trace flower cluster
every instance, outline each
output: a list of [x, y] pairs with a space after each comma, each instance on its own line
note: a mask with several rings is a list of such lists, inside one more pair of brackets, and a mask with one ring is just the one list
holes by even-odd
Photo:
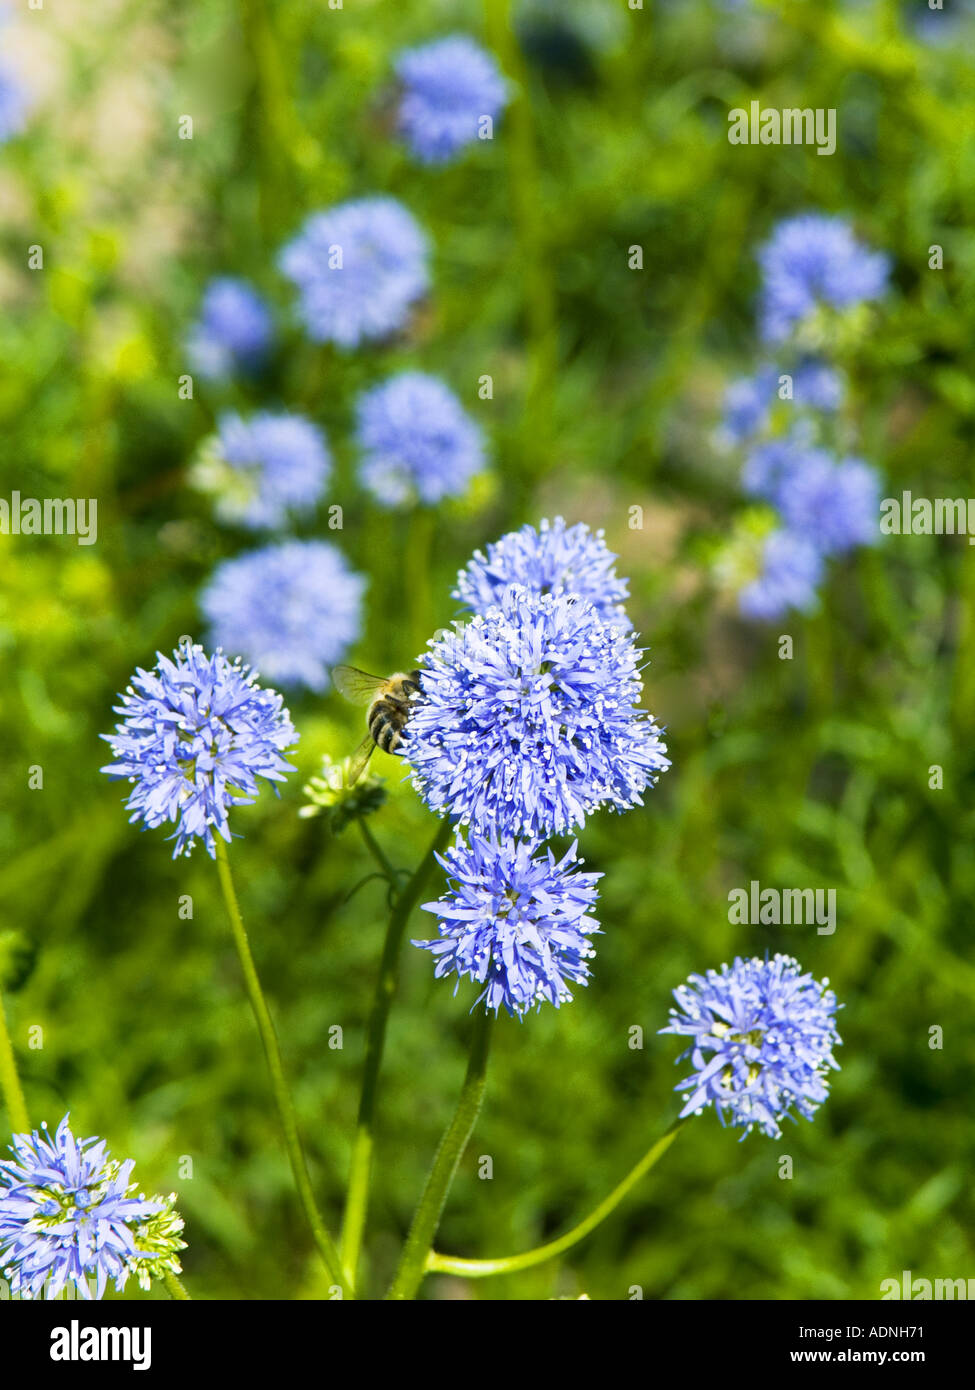
[[762, 336], [766, 341], [783, 342], [824, 310], [843, 310], [880, 297], [886, 289], [890, 270], [889, 257], [871, 250], [857, 241], [848, 223], [841, 217], [805, 213], [782, 221], [757, 255], [763, 279], [759, 311]]
[[193, 370], [206, 379], [220, 381], [230, 378], [240, 371], [252, 372], [262, 365], [271, 345], [273, 329], [270, 313], [263, 300], [251, 286], [237, 278], [225, 276], [212, 280], [205, 290], [198, 320], [191, 329], [186, 342], [187, 357]]
[[340, 551], [330, 543], [317, 540], [288, 540], [228, 559], [217, 566], [201, 595], [201, 609], [208, 622], [212, 645], [240, 655], [270, 680], [287, 687], [301, 686], [318, 693], [328, 688], [330, 667], [342, 657], [359, 632], [365, 580], [350, 570]]
[[472, 477], [484, 466], [484, 448], [480, 429], [466, 413], [455, 395], [438, 379], [417, 371], [404, 371], [362, 395], [357, 404], [357, 441], [363, 454], [359, 474], [364, 487], [384, 506], [395, 506], [412, 499], [431, 505], [446, 497], [462, 495]]
[[599, 931], [599, 924], [590, 914], [597, 897], [595, 885], [601, 874], [579, 872], [575, 842], [559, 861], [550, 848], [536, 854], [528, 843], [500, 843], [472, 833], [468, 844], [458, 843], [439, 859], [451, 882], [450, 891], [440, 900], [425, 904], [423, 909], [437, 916], [440, 935], [434, 940], [413, 942], [435, 955], [435, 976], [456, 975], [455, 993], [462, 977], [485, 985], [481, 996], [487, 1009], [505, 1008], [510, 1016], [521, 1016], [545, 1000], [558, 1007], [572, 998], [568, 983], [585, 984], [589, 975], [588, 960], [595, 954], [588, 937]]
[[318, 342], [330, 342], [347, 350], [363, 343], [387, 338], [405, 327], [410, 309], [429, 287], [427, 239], [407, 209], [393, 198], [376, 196], [350, 201], [310, 216], [298, 236], [284, 248], [278, 261], [282, 272], [299, 290], [299, 311], [309, 337]]
[[673, 993], [678, 1007], [671, 1010], [669, 1025], [660, 1031], [688, 1038], [690, 1044], [678, 1061], [690, 1060], [694, 1071], [675, 1088], [687, 1094], [681, 1117], [715, 1106], [722, 1124], [728, 1121], [748, 1134], [755, 1125], [771, 1138], [780, 1137], [780, 1121], [794, 1110], [808, 1120], [828, 1095], [829, 1071], [837, 1068], [832, 1049], [841, 1042], [835, 1027], [836, 998], [827, 981], [817, 982], [790, 957], [778, 954], [770, 960], [736, 958], [732, 966], [693, 975]]
[[544, 840], [582, 827], [588, 815], [604, 806], [620, 812], [642, 803], [642, 795], [669, 765], [660, 729], [637, 703], [642, 689], [640, 651], [618, 602], [627, 592], [602, 537], [561, 520], [507, 535], [473, 560], [458, 578], [458, 594], [475, 612], [430, 642], [422, 664], [422, 691], [407, 726], [403, 749], [417, 789], [431, 809], [469, 830], [469, 843], [459, 840], [444, 862], [453, 883], [446, 897], [426, 908], [438, 915], [440, 936], [422, 944], [438, 957], [437, 974], [467, 976], [485, 984], [479, 1002], [520, 1015], [533, 1005], [567, 999], [569, 982], [583, 983], [587, 977], [596, 875], [578, 873], [575, 848], [558, 860]]
[[186, 1246], [181, 1237], [183, 1222], [175, 1209], [175, 1195], [146, 1199], [131, 1179], [134, 1161], [113, 1161], [103, 1140], [74, 1138], [66, 1114], [52, 1139], [45, 1126], [31, 1134], [13, 1135], [12, 1160], [0, 1160], [0, 1269], [11, 1281], [12, 1292], [25, 1299], [56, 1298], [70, 1285], [85, 1300], [93, 1295], [101, 1300], [110, 1280], [121, 1293], [131, 1275], [147, 1290], [154, 1278], [181, 1272], [177, 1253]]
[[215, 497], [215, 514], [220, 521], [255, 530], [273, 530], [282, 527], [291, 515], [309, 514], [321, 499], [331, 470], [331, 459], [322, 430], [303, 417], [286, 413], [259, 412], [247, 420], [232, 412], [220, 418], [218, 434], [204, 445], [190, 478], [197, 487]]
[[642, 803], [641, 795], [668, 764], [657, 727], [637, 703], [642, 687], [639, 671], [641, 654], [630, 636], [602, 621], [589, 601], [563, 594], [542, 594], [514, 584], [501, 594], [497, 605], [431, 642], [423, 666], [423, 695], [409, 721], [405, 755], [412, 766], [414, 785], [431, 808], [483, 833], [542, 839], [583, 827], [587, 815], [606, 805], [620, 811]]
[[[412, 312], [430, 290], [430, 241], [409, 210], [394, 197], [372, 194], [314, 212], [278, 253], [277, 267], [298, 293], [298, 315], [311, 340], [350, 350], [384, 342], [407, 329]], [[327, 669], [358, 635], [363, 580], [349, 572], [333, 548], [287, 541], [249, 555], [238, 556], [219, 565], [200, 595], [215, 643], [254, 664], [282, 683], [320, 691], [327, 686]], [[486, 463], [482, 431], [443, 380], [409, 369], [363, 392], [357, 404], [358, 477], [364, 489], [385, 507], [435, 503], [461, 494]], [[252, 530], [278, 531], [315, 511], [331, 475], [331, 455], [322, 429], [299, 415], [263, 410], [247, 418], [228, 412], [220, 418], [218, 433], [202, 442], [190, 473], [191, 483], [213, 497], [217, 520]], [[467, 37], [456, 35], [400, 54], [396, 67], [401, 89], [399, 127], [419, 160], [442, 164], [469, 142], [490, 133], [507, 99], [506, 85], [492, 57]], [[217, 382], [260, 367], [270, 351], [273, 321], [262, 299], [244, 280], [222, 275], [207, 286], [199, 316], [188, 335], [187, 352], [194, 371]]]
[[[781, 222], [759, 254], [762, 277], [760, 316], [763, 338], [779, 344], [783, 359], [778, 365], [765, 361], [752, 375], [733, 382], [725, 395], [722, 441], [746, 449], [742, 480], [745, 492], [769, 508], [770, 526], [778, 528], [751, 549], [752, 565], [746, 569], [722, 556], [718, 568], [726, 574], [735, 573], [739, 610], [747, 617], [773, 621], [791, 610], [812, 611], [828, 559], [876, 541], [881, 478], [869, 464], [847, 453], [839, 415], [846, 393], [845, 375], [823, 357], [824, 346], [850, 333], [846, 316], [885, 290], [889, 268], [888, 259], [860, 245], [843, 219], [806, 215]], [[838, 450], [830, 437], [844, 444]]]
[[293, 768], [282, 756], [299, 739], [280, 695], [257, 685], [255, 676], [238, 662], [231, 663], [220, 651], [208, 657], [201, 646], [185, 643], [170, 659], [161, 654], [151, 672], [139, 667], [115, 711], [123, 717], [112, 734], [101, 735], [110, 744], [115, 761], [100, 769], [115, 779], [126, 778], [133, 786], [127, 801], [131, 822], [143, 821], [147, 829], [174, 823], [175, 857], [190, 853], [197, 840], [202, 840], [212, 858], [215, 854], [215, 833], [230, 842], [228, 812], [233, 805], [251, 804], [258, 790], [257, 777], [280, 783]]
[[616, 556], [608, 549], [602, 531], [592, 533], [584, 522], [568, 527], [561, 516], [551, 521], [543, 520], [537, 530], [529, 524], [488, 546], [486, 555], [478, 550], [459, 576], [454, 594], [473, 612], [483, 614], [497, 603], [502, 592], [511, 584], [519, 584], [538, 594], [570, 595], [588, 600], [602, 620], [626, 632], [632, 627], [623, 605], [628, 595], [628, 583], [615, 574]]
[[413, 154], [421, 163], [433, 165], [447, 163], [457, 152], [480, 137], [493, 135], [493, 123], [507, 102], [506, 85], [494, 59], [466, 35], [453, 35], [401, 53], [394, 66], [402, 88], [397, 123]]

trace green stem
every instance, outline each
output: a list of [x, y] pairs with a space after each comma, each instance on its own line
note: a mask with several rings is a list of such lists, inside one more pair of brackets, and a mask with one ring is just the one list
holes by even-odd
[[163, 1273], [163, 1282], [171, 1298], [175, 1301], [192, 1301], [191, 1296], [177, 1277], [169, 1271]]
[[424, 1272], [443, 1272], [470, 1278], [481, 1278], [497, 1274], [516, 1272], [544, 1262], [561, 1254], [586, 1236], [606, 1218], [670, 1147], [686, 1120], [679, 1120], [674, 1123], [609, 1195], [582, 1221], [562, 1236], [544, 1245], [518, 1255], [480, 1260], [461, 1259], [429, 1251]]
[[470, 1056], [465, 1078], [455, 1113], [443, 1135], [405, 1244], [398, 1269], [387, 1298], [395, 1300], [412, 1299], [424, 1276], [432, 1245], [451, 1186], [480, 1109], [486, 1082], [486, 1071], [494, 1015], [481, 1005], [475, 1014]]
[[397, 969], [402, 940], [408, 920], [423, 891], [426, 880], [435, 862], [434, 856], [446, 843], [452, 828], [448, 819], [441, 824], [429, 849], [414, 873], [395, 900], [388, 923], [374, 999], [368, 1024], [365, 1061], [356, 1128], [351, 1155], [348, 1190], [341, 1239], [343, 1267], [347, 1280], [354, 1288], [367, 1213], [378, 1086], [384, 1051], [388, 1020], [397, 985]]
[[332, 1283], [342, 1288], [344, 1293], [350, 1292], [341, 1276], [341, 1264], [336, 1247], [324, 1226], [316, 1205], [300, 1140], [294, 1107], [285, 1076], [274, 1025], [264, 997], [235, 894], [226, 847], [223, 840], [216, 838], [216, 861], [221, 886], [244, 977], [245, 987], [260, 1034], [297, 1191], [325, 1269]]
[[395, 888], [397, 883], [397, 876], [394, 868], [380, 845], [372, 833], [365, 817], [360, 815], [357, 818], [362, 836], [369, 851], [373, 856], [383, 875]]
[[17, 1071], [15, 1058], [5, 1016], [2, 992], [0, 992], [0, 1088], [5, 1102], [12, 1133], [30, 1133], [30, 1124], [25, 1099]]

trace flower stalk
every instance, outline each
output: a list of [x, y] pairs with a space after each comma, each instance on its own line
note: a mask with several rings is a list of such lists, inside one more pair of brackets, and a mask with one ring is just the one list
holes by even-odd
[[559, 1238], [528, 1251], [512, 1256], [483, 1259], [464, 1259], [429, 1251], [424, 1273], [446, 1273], [473, 1279], [521, 1271], [561, 1255], [587, 1236], [607, 1218], [668, 1150], [687, 1121], [678, 1119], [654, 1144], [619, 1184], [580, 1222]]
[[[367, 1213], [375, 1126], [375, 1112], [389, 1016], [396, 990], [398, 962], [406, 925], [421, 895], [438, 851], [446, 844], [451, 828], [449, 819], [439, 825], [432, 844], [411, 878], [395, 898], [388, 922], [374, 998], [367, 1029], [366, 1052], [356, 1129], [353, 1141], [345, 1212], [341, 1237], [343, 1269], [348, 1283], [354, 1288]], [[359, 819], [364, 839], [389, 881], [395, 886], [395, 872], [364, 821]]]
[[325, 1227], [316, 1205], [300, 1139], [294, 1105], [286, 1079], [274, 1025], [263, 993], [238, 905], [225, 843], [216, 839], [216, 861], [220, 883], [244, 977], [245, 989], [254, 1014], [266, 1058], [272, 1086], [297, 1191], [323, 1265], [332, 1283], [342, 1288], [344, 1294], [352, 1293], [342, 1275], [341, 1261], [334, 1243]]
[[387, 1296], [390, 1300], [408, 1300], [414, 1297], [427, 1269], [427, 1262], [452, 1183], [480, 1110], [486, 1083], [486, 1075], [492, 1030], [496, 1015], [484, 1007], [476, 1009], [469, 1061], [457, 1108], [442, 1138], [422, 1196], [413, 1219], [397, 1272]]

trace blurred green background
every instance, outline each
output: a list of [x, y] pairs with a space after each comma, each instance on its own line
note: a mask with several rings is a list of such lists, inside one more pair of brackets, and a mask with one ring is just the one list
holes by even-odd
[[[895, 495], [966, 496], [973, 488], [975, 284], [975, 113], [970, 18], [955, 4], [727, 4], [565, 0], [345, 0], [345, 5], [113, 0], [94, 7], [65, 2], [21, 15], [5, 40], [38, 100], [28, 133], [0, 151], [0, 495], [97, 497], [99, 543], [86, 549], [67, 537], [0, 537], [0, 930], [21, 930], [38, 949], [34, 970], [7, 1002], [33, 1118], [103, 1135], [148, 1189], [177, 1190], [186, 1225], [185, 1281], [196, 1298], [321, 1298], [325, 1283], [296, 1201], [210, 860], [172, 861], [164, 835], [129, 828], [120, 789], [99, 774], [115, 695], [133, 670], [199, 627], [195, 596], [217, 560], [244, 547], [185, 485], [185, 468], [222, 409], [282, 403], [325, 426], [338, 464], [328, 498], [346, 508], [340, 547], [369, 579], [368, 618], [351, 660], [380, 672], [405, 665], [455, 612], [452, 578], [473, 550], [521, 523], [557, 514], [603, 527], [631, 582], [633, 620], [652, 651], [645, 701], [667, 728], [673, 767], [640, 811], [592, 820], [580, 840], [589, 867], [603, 872], [594, 978], [569, 1007], [498, 1026], [488, 1097], [444, 1218], [438, 1247], [469, 1256], [512, 1253], [557, 1234], [601, 1198], [676, 1114], [676, 1040], [655, 1035], [685, 975], [742, 955], [785, 950], [832, 983], [841, 1001], [842, 1069], [816, 1122], [741, 1143], [709, 1113], [694, 1121], [628, 1203], [570, 1256], [520, 1275], [477, 1283], [429, 1279], [423, 1295], [436, 1298], [628, 1298], [772, 1299], [878, 1297], [884, 1277], [973, 1277], [972, 951], [975, 556], [961, 537], [898, 537], [833, 569], [818, 617], [746, 626], [713, 591], [707, 558], [741, 506], [734, 464], [712, 444], [723, 388], [754, 356], [755, 248], [778, 218], [808, 209], [848, 214], [862, 239], [895, 258], [894, 287], [852, 359], [848, 425]], [[294, 1086], [317, 1193], [336, 1231], [386, 904], [378, 881], [345, 898], [372, 867], [354, 830], [337, 839], [297, 815], [305, 779], [359, 740], [361, 715], [333, 696], [288, 701], [302, 737], [290, 783], [234, 816], [237, 887]], [[403, 340], [344, 356], [309, 345], [289, 319], [294, 296], [274, 268], [275, 253], [311, 210], [369, 191], [401, 197], [435, 242], [433, 293]], [[389, 1040], [367, 1256], [370, 1291], [383, 1288], [462, 1076], [474, 988], [433, 981], [430, 957], [406, 945]], [[492, 483], [433, 513], [379, 514], [356, 488], [350, 426], [356, 392], [406, 364], [442, 374], [489, 433]], [[421, 169], [389, 134], [390, 63], [402, 46], [460, 29], [491, 45], [520, 92], [491, 141], [444, 170]], [[176, 396], [186, 331], [213, 274], [247, 275], [276, 307], [281, 344], [268, 374], [253, 386]], [[837, 107], [838, 151], [728, 145], [726, 112], [755, 98], [767, 106]], [[730, 926], [726, 894], [754, 878], [766, 885], [836, 887], [837, 931]], [[391, 799], [372, 827], [399, 867], [416, 864], [435, 826], [394, 764], [380, 759]], [[778, 633], [794, 636], [795, 659], [778, 660]], [[44, 246], [44, 271], [27, 270], [29, 245]], [[477, 1180], [478, 1155], [494, 1156], [493, 1181]], [[944, 271], [927, 269], [930, 244], [944, 245]], [[194, 140], [176, 139], [182, 114], [194, 116]], [[494, 377], [494, 400], [477, 399], [483, 373]], [[631, 245], [644, 247], [643, 271], [627, 268]]]

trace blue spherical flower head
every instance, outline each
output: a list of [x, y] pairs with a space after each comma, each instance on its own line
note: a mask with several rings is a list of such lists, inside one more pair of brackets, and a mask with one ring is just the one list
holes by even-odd
[[533, 592], [579, 597], [590, 602], [601, 619], [627, 632], [633, 627], [622, 605], [628, 597], [627, 581], [617, 577], [615, 570], [616, 555], [607, 547], [602, 531], [592, 532], [584, 522], [568, 526], [560, 516], [551, 521], [543, 519], [537, 530], [529, 524], [488, 546], [486, 555], [479, 550], [459, 575], [454, 595], [476, 614], [495, 606], [506, 587], [518, 583]]
[[642, 654], [629, 635], [602, 621], [590, 603], [566, 595], [539, 594], [514, 584], [502, 593], [497, 606], [431, 641], [422, 662], [422, 693], [413, 707], [401, 751], [413, 769], [413, 783], [431, 809], [485, 836], [542, 839], [583, 826], [587, 815], [604, 806], [620, 811], [642, 803], [642, 794], [669, 765], [660, 730], [637, 702], [643, 687], [638, 668]]
[[454, 974], [458, 983], [466, 977], [485, 986], [477, 1001], [498, 1012], [503, 1006], [510, 1016], [520, 1016], [547, 1001], [557, 1007], [571, 1000], [570, 984], [586, 984], [589, 974], [588, 961], [595, 953], [588, 937], [599, 931], [599, 923], [590, 914], [597, 897], [596, 883], [601, 874], [580, 872], [575, 843], [560, 860], [550, 849], [539, 849], [525, 842], [499, 841], [472, 833], [469, 845], [459, 841], [443, 856], [437, 856], [450, 878], [446, 896], [423, 907], [438, 917], [439, 936], [435, 940], [413, 942], [436, 956], [436, 978]]
[[493, 57], [471, 39], [463, 35], [453, 35], [404, 52], [397, 58], [396, 71], [403, 89], [398, 116], [399, 128], [417, 159], [426, 164], [442, 164], [449, 161], [459, 150], [478, 139], [483, 129], [493, 130], [493, 123], [507, 103], [506, 83]]
[[484, 468], [484, 448], [481, 430], [463, 409], [458, 399], [440, 379], [415, 371], [403, 372], [365, 393], [357, 402], [357, 441], [364, 454], [359, 470], [363, 484], [383, 506], [393, 507], [414, 500], [430, 505], [448, 496], [463, 495], [472, 477]]
[[384, 339], [406, 326], [411, 306], [426, 293], [429, 285], [427, 240], [408, 210], [389, 196], [350, 201], [309, 217], [298, 236], [284, 248], [278, 260], [282, 273], [295, 284], [300, 296], [300, 314], [310, 338], [319, 342], [331, 342], [343, 348], [353, 348], [364, 342]]
[[123, 717], [113, 734], [101, 735], [110, 745], [116, 761], [100, 769], [113, 778], [126, 778], [133, 784], [127, 803], [131, 822], [144, 821], [147, 828], [174, 823], [175, 857], [190, 853], [197, 840], [202, 840], [210, 856], [215, 858], [215, 833], [230, 842], [228, 812], [232, 806], [251, 803], [258, 792], [257, 777], [280, 783], [293, 768], [281, 755], [299, 740], [279, 693], [257, 686], [255, 677], [238, 662], [231, 663], [220, 651], [208, 657], [201, 646], [186, 643], [169, 659], [160, 653], [154, 670], [138, 669], [115, 711]]
[[844, 554], [859, 545], [874, 543], [879, 537], [878, 520], [881, 484], [877, 472], [862, 460], [850, 458], [838, 463], [816, 450], [816, 455], [785, 475], [778, 490], [778, 505], [788, 528], [803, 535], [824, 555]]
[[789, 337], [794, 328], [810, 318], [821, 305], [840, 310], [880, 297], [887, 288], [890, 263], [884, 254], [873, 252], [857, 241], [848, 223], [840, 217], [808, 214], [787, 219], [777, 226], [768, 242], [761, 248], [758, 257], [762, 274], [760, 313], [762, 333], [766, 340], [782, 341]]
[[761, 569], [757, 577], [743, 587], [739, 594], [739, 611], [747, 618], [770, 621], [781, 617], [791, 610], [810, 613], [817, 604], [817, 590], [823, 576], [823, 562], [821, 553], [814, 544], [804, 537], [778, 528], [763, 539], [760, 554]]
[[200, 315], [187, 340], [187, 352], [192, 369], [204, 378], [217, 381], [228, 379], [240, 371], [252, 372], [261, 365], [270, 347], [273, 333], [271, 315], [263, 299], [247, 282], [233, 277], [218, 277], [210, 282], [204, 294]]
[[337, 662], [360, 633], [364, 578], [350, 570], [340, 551], [328, 542], [291, 540], [234, 557], [217, 566], [201, 597], [201, 608], [208, 621], [213, 643], [244, 658], [270, 680], [288, 687], [305, 687], [318, 693], [328, 687], [330, 667]]
[[677, 1061], [691, 1060], [694, 1071], [675, 1088], [688, 1094], [681, 1118], [713, 1105], [722, 1121], [750, 1132], [755, 1125], [772, 1139], [781, 1136], [780, 1121], [794, 1110], [809, 1120], [828, 1095], [829, 1069], [838, 1069], [832, 1051], [841, 1041], [835, 1028], [836, 998], [826, 979], [818, 983], [792, 958], [778, 953], [772, 960], [736, 958], [732, 967], [693, 976], [673, 993], [679, 1007], [671, 1010], [669, 1025], [659, 1031], [687, 1037], [691, 1044]]
[[131, 1180], [133, 1161], [119, 1162], [111, 1159], [103, 1140], [74, 1138], [66, 1114], [53, 1139], [45, 1129], [15, 1136], [10, 1147], [14, 1159], [0, 1161], [0, 1270], [11, 1279], [12, 1292], [25, 1299], [55, 1298], [70, 1284], [84, 1300], [93, 1297], [103, 1297], [110, 1279], [120, 1293], [131, 1274], [147, 1289], [152, 1278], [181, 1271], [176, 1253], [186, 1245], [180, 1238], [183, 1223], [173, 1208], [174, 1197], [146, 1199]]
[[322, 498], [331, 470], [331, 458], [322, 430], [303, 417], [285, 413], [259, 412], [247, 420], [232, 412], [221, 416], [218, 435], [204, 445], [190, 475], [195, 486], [215, 497], [215, 514], [220, 521], [254, 530], [282, 528], [292, 516], [308, 515]]

